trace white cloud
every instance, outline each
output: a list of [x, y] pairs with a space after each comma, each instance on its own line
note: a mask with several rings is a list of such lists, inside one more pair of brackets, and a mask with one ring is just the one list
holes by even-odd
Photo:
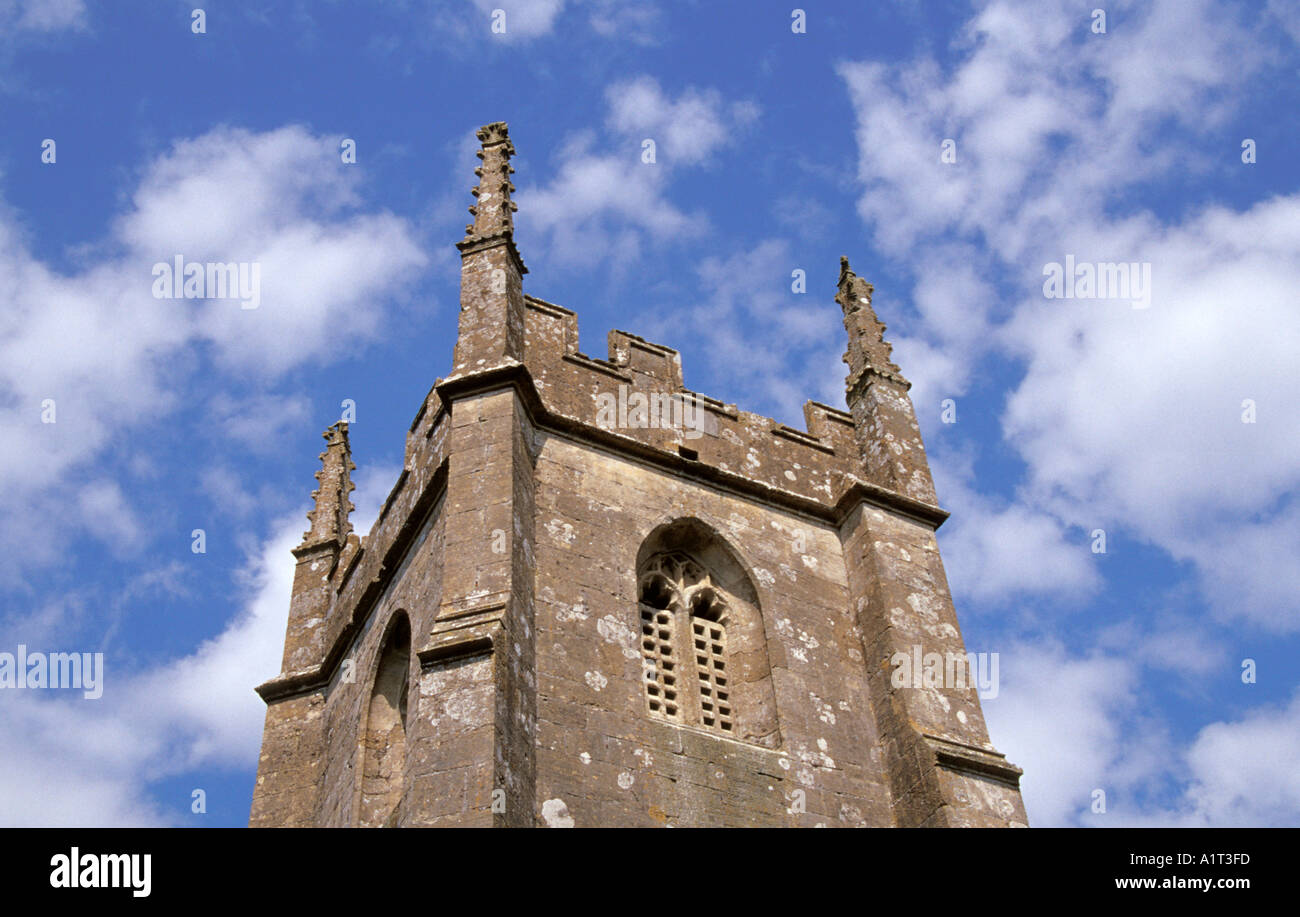
[[[6, 721], [0, 725], [5, 741], [0, 750], [0, 822], [6, 827], [146, 827], [166, 825], [170, 822], [148, 796], [145, 787], [133, 781], [123, 766], [105, 767], [105, 758], [92, 755], [68, 731], [82, 726], [77, 718], [67, 718], [51, 704], [26, 698], [6, 699]], [[121, 735], [121, 740], [128, 748], [133, 737]]]
[[[1128, 528], [1182, 560], [1193, 560], [1215, 599], [1237, 598], [1220, 605], [1219, 612], [1278, 629], [1300, 629], [1300, 611], [1291, 598], [1300, 587], [1300, 514], [1279, 501], [1300, 487], [1300, 412], [1292, 395], [1300, 386], [1300, 328], [1295, 321], [1295, 290], [1300, 288], [1300, 196], [1270, 200], [1240, 214], [1213, 209], [1184, 226], [1152, 230], [1139, 258], [1153, 263], [1153, 303], [1148, 310], [1135, 310], [1122, 302], [1028, 302], [1007, 329], [1007, 341], [1027, 359], [1026, 375], [1007, 403], [1003, 431], [1029, 464], [1029, 488], [1036, 500], [1063, 516]], [[1257, 423], [1242, 423], [1244, 399], [1256, 402]], [[1099, 252], [1097, 243], [1080, 241], [1080, 252]]]
[[[954, 45], [961, 62], [946, 74], [933, 59], [923, 57], [898, 68], [875, 63], [848, 63], [839, 68], [856, 111], [860, 179], [866, 189], [858, 208], [881, 250], [912, 260], [919, 240], [927, 253], [938, 235], [978, 242], [1009, 265], [1043, 264], [1037, 250], [1057, 240], [1062, 230], [1096, 216], [1126, 188], [1164, 173], [1177, 154], [1187, 168], [1186, 151], [1153, 146], [1155, 119], [1169, 118], [1185, 127], [1200, 127], [1226, 111], [1222, 95], [1243, 84], [1259, 58], [1241, 53], [1250, 36], [1228, 10], [1219, 10], [1204, 0], [1121, 6], [1124, 33], [1091, 36], [1087, 12], [1068, 2], [1001, 2], [985, 3]], [[984, 316], [993, 302], [975, 297], [969, 302], [967, 322]], [[940, 148], [945, 138], [956, 141], [957, 162], [941, 163]], [[918, 276], [933, 282], [933, 273], [918, 271]]]
[[1094, 789], [1103, 789], [1111, 799], [1117, 795], [1116, 772], [1123, 770], [1124, 738], [1122, 720], [1132, 714], [1138, 671], [1132, 664], [1113, 656], [1070, 657], [1060, 645], [1020, 643], [999, 650], [1001, 683], [998, 697], [981, 702], [992, 738], [1009, 760], [1023, 768], [1022, 792], [1031, 826], [1043, 827], [1076, 824], [1090, 808]]
[[1065, 593], [1077, 601], [1093, 595], [1101, 582], [1089, 541], [1052, 515], [1020, 502], [991, 498], [978, 492], [972, 462], [945, 452], [943, 458], [932, 462], [937, 492], [952, 516], [938, 533], [950, 584], [960, 603], [963, 599], [991, 603], [1029, 594]]
[[[178, 823], [177, 813], [163, 812], [149, 796], [148, 784], [167, 777], [206, 770], [250, 770], [256, 767], [266, 707], [253, 688], [279, 671], [294, 570], [291, 549], [300, 542], [305, 526], [301, 512], [276, 520], [270, 537], [250, 554], [237, 577], [243, 599], [240, 610], [219, 634], [185, 656], [127, 676], [115, 671], [116, 653], [107, 654], [103, 697], [94, 701], [39, 692], [5, 692], [6, 717], [0, 721], [0, 822], [6, 825], [77, 826], [151, 825]], [[358, 474], [353, 519], [358, 532], [367, 532], [400, 471], [399, 467], [379, 466]], [[64, 614], [53, 608], [44, 617]], [[62, 652], [81, 648], [58, 646]]]
[[[1127, 657], [1104, 653], [1073, 655], [1057, 642], [1016, 643], [1001, 652], [999, 697], [982, 701], [991, 736], [1008, 758], [1025, 769], [1022, 790], [1031, 825], [1041, 827], [1081, 826], [1174, 825], [1209, 827], [1294, 825], [1300, 818], [1300, 786], [1294, 778], [1294, 763], [1300, 753], [1300, 693], [1284, 707], [1265, 706], [1246, 711], [1239, 720], [1206, 724], [1185, 749], [1177, 748], [1166, 728], [1140, 700], [1141, 667], [1136, 654]], [[1093, 811], [1096, 790], [1104, 791], [1105, 812]]]
[[664, 172], [655, 165], [642, 165], [634, 148], [621, 156], [571, 149], [572, 157], [561, 163], [555, 178], [545, 187], [522, 190], [518, 196], [521, 216], [518, 222], [547, 234], [551, 257], [564, 263], [589, 265], [617, 254], [635, 259], [645, 238], [662, 241], [699, 234], [703, 218], [684, 214], [663, 197]]
[[51, 32], [66, 29], [85, 29], [86, 12], [84, 0], [0, 0], [0, 34], [10, 31]]
[[[219, 369], [257, 380], [273, 379], [308, 361], [328, 361], [376, 333], [388, 300], [401, 294], [426, 261], [409, 226], [392, 214], [359, 212], [358, 175], [339, 164], [334, 144], [297, 126], [261, 133], [225, 128], [179, 143], [147, 167], [127, 210], [102, 244], [82, 254], [82, 269], [64, 275], [31, 255], [11, 217], [0, 209], [0, 294], [7, 305], [0, 326], [0, 426], [11, 432], [0, 441], [8, 488], [0, 514], [4, 551], [0, 567], [10, 573], [56, 556], [52, 545], [86, 525], [67, 509], [73, 488], [66, 484], [111, 441], [126, 461], [132, 442], [123, 431], [169, 414], [183, 397], [204, 345], [211, 345]], [[189, 261], [254, 262], [262, 266], [260, 308], [246, 311], [234, 300], [154, 299], [152, 265], [178, 255]], [[236, 435], [262, 436], [275, 424], [254, 412], [233, 419]], [[57, 422], [42, 423], [43, 402], [54, 401]]]
[[1300, 758], [1300, 693], [1296, 693], [1285, 707], [1253, 710], [1237, 721], [1212, 723], [1201, 730], [1187, 755], [1193, 782], [1184, 794], [1192, 813], [1184, 818], [1190, 823], [1218, 826], [1293, 826], [1300, 821], [1300, 780], [1296, 780], [1296, 763]]
[[[1117, 651], [1071, 654], [1058, 641], [1020, 642], [1001, 648], [999, 696], [982, 702], [991, 737], [1010, 760], [1025, 769], [1022, 790], [1031, 825], [1112, 827], [1125, 825], [1210, 827], [1295, 825], [1300, 819], [1300, 784], [1294, 779], [1295, 762], [1300, 754], [1300, 691], [1284, 705], [1266, 705], [1246, 710], [1238, 719], [1205, 724], [1186, 747], [1179, 747], [1148, 704], [1141, 702], [1142, 668], [1167, 669], [1173, 660], [1151, 653], [1160, 641], [1137, 636], [1127, 648], [1108, 638]], [[1205, 647], [1183, 647], [1196, 675], [1203, 675]], [[1095, 790], [1105, 792], [1105, 812], [1093, 811]]]
[[[1161, 2], [1110, 8], [1111, 32], [1092, 36], [1086, 11], [1068, 3], [984, 3], [954, 47], [958, 61], [948, 72], [925, 56], [898, 68], [872, 63], [840, 66], [857, 114], [861, 216], [874, 228], [877, 247], [916, 266], [914, 301], [923, 321], [897, 341], [900, 364], [923, 400], [966, 392], [976, 367], [998, 353], [1023, 360], [1026, 373], [1005, 404], [1004, 435], [1029, 466], [1007, 522], [1036, 518], [1117, 528], [1194, 564], [1218, 613], [1282, 631], [1300, 629], [1300, 610], [1290, 598], [1300, 586], [1300, 510], [1288, 504], [1300, 481], [1300, 414], [1291, 395], [1300, 385], [1293, 295], [1300, 282], [1300, 195], [1273, 198], [1242, 211], [1209, 206], [1174, 223], [1134, 207], [1133, 187], [1179, 169], [1240, 168], [1233, 149], [1216, 165], [1186, 140], [1227, 117], [1268, 55], [1245, 52], [1260, 40], [1262, 26], [1242, 23], [1240, 10], [1199, 2]], [[1152, 302], [1146, 310], [1115, 300], [1046, 300], [1041, 268], [1068, 255], [1089, 262], [1151, 262]], [[1250, 398], [1260, 407], [1257, 424], [1241, 424], [1242, 400]], [[957, 163], [940, 162], [940, 143], [956, 140]], [[1000, 307], [998, 287], [1013, 291]]]
[[126, 500], [120, 487], [116, 481], [100, 480], [81, 487], [77, 496], [77, 511], [87, 529], [96, 537], [112, 546], [128, 549], [138, 543], [141, 537], [141, 527], [133, 510]]
[[[279, 520], [269, 540], [249, 559], [241, 576], [245, 598], [242, 609], [220, 634], [183, 658], [127, 676], [116, 670], [117, 654], [106, 654], [103, 696], [98, 701], [34, 691], [6, 691], [6, 717], [0, 721], [0, 819], [5, 825], [78, 826], [158, 825], [179, 822], [176, 814], [163, 811], [149, 797], [148, 786], [152, 781], [205, 768], [249, 769], [255, 766], [266, 707], [252, 688], [279, 671], [294, 567], [290, 549], [299, 542], [303, 526], [295, 519]], [[81, 647], [59, 647], [60, 651], [75, 651]]]
[[[1140, 540], [1192, 564], [1197, 575], [1125, 620], [1100, 627], [1093, 649], [1080, 656], [1053, 642], [1017, 642], [1002, 653], [1002, 692], [983, 704], [993, 740], [1027, 771], [1022, 786], [1031, 825], [1293, 824], [1300, 819], [1300, 793], [1292, 776], [1300, 738], [1300, 700], [1207, 726], [1183, 749], [1154, 704], [1138, 703], [1157, 671], [1187, 697], [1228, 659], [1214, 624], [1187, 618], [1197, 585], [1219, 615], [1278, 631], [1300, 629], [1300, 506], [1300, 416], [1292, 394], [1300, 387], [1294, 290], [1300, 289], [1300, 195], [1275, 197], [1241, 209], [1192, 204], [1174, 218], [1142, 209], [1145, 183], [1242, 167], [1230, 147], [1215, 161], [1201, 138], [1237, 110], [1270, 59], [1271, 22], [1243, 22], [1244, 7], [1169, 1], [1108, 7], [1110, 33], [1091, 35], [1088, 10], [1069, 3], [993, 1], [982, 4], [952, 49], [957, 63], [946, 69], [926, 55], [900, 67], [858, 62], [840, 68], [857, 116], [861, 214], [879, 249], [915, 267], [914, 303], [922, 320], [896, 339], [898, 359], [922, 404], [967, 391], [980, 369], [1011, 356], [1025, 367], [1003, 407], [1003, 435], [1027, 469], [1009, 501], [980, 495], [968, 463], [946, 451], [935, 463], [938, 490], [955, 515], [941, 535], [954, 589], [961, 595], [1022, 609], [1010, 630], [1043, 617], [1010, 601], [1029, 591], [1073, 596], [1097, 585], [1098, 567], [1078, 533], [1105, 527], [1112, 553]], [[1089, 262], [1151, 262], [1152, 298], [1146, 310], [1115, 300], [1046, 300], [1041, 290], [1043, 265], [1070, 256]], [[956, 140], [957, 162], [939, 161], [944, 138]], [[1242, 424], [1242, 400], [1256, 402], [1258, 422]], [[1091, 812], [1094, 790], [1106, 792], [1107, 813]]]
[[656, 155], [683, 164], [692, 164], [705, 160], [731, 140], [735, 131], [753, 122], [759, 113], [752, 102], [740, 102], [727, 105], [716, 90], [686, 89], [676, 100], [668, 98], [654, 78], [645, 75], [611, 86], [605, 94], [610, 108], [608, 122], [613, 129], [634, 140], [653, 139], [656, 144]]
[[[471, 34], [480, 30], [494, 40], [510, 43], [532, 41], [562, 30], [559, 25], [566, 13], [583, 13], [590, 28], [603, 38], [625, 38], [639, 44], [653, 44], [660, 17], [658, 6], [646, 0], [516, 0], [471, 0], [472, 13], [457, 25], [461, 32]], [[498, 11], [504, 12], [504, 31], [491, 31], [498, 20]]]
[[229, 128], [177, 143], [169, 154], [155, 161], [143, 178], [131, 212], [118, 223], [117, 234], [138, 256], [127, 264], [148, 277], [153, 264], [182, 254], [187, 261], [250, 262], [260, 266], [261, 304], [255, 311], [235, 308], [229, 300], [162, 301], [168, 307], [194, 312], [188, 330], [195, 338], [212, 341], [225, 368], [274, 376], [309, 359], [337, 351], [340, 335], [350, 342], [372, 337], [382, 316], [381, 300], [398, 292], [426, 262], [405, 221], [389, 213], [357, 213], [359, 173], [340, 165], [334, 143], [295, 126], [261, 134]]
[[485, 28], [494, 21], [498, 10], [505, 12], [505, 31], [494, 36], [506, 40], [535, 38], [549, 33], [565, 6], [565, 0], [471, 0], [481, 17]]
[[[1086, 823], [1101, 826], [1245, 827], [1288, 827], [1300, 822], [1300, 785], [1295, 778], [1295, 762], [1300, 751], [1300, 693], [1295, 693], [1287, 703], [1247, 709], [1238, 719], [1214, 722], [1201, 728], [1187, 748], [1174, 753], [1162, 743], [1143, 749], [1146, 753], [1118, 784], [1124, 788], [1105, 815], [1087, 815]], [[1152, 799], [1142, 796], [1141, 783], [1159, 779], [1167, 789], [1165, 797]], [[1130, 747], [1147, 739], [1138, 727], [1124, 740]]]
[[279, 671], [295, 564], [290, 550], [301, 541], [303, 526], [295, 518], [276, 522], [272, 535], [247, 562], [239, 578], [247, 597], [241, 610], [218, 636], [201, 644], [193, 653], [131, 679], [122, 692], [142, 706], [144, 698], [160, 698], [152, 711], [141, 711], [131, 728], [170, 746], [169, 762], [152, 762], [148, 770], [168, 771], [205, 766], [248, 768], [257, 758], [266, 706], [252, 689]]
[[[677, 168], [702, 166], [756, 117], [756, 108], [747, 102], [727, 105], [716, 91], [687, 88], [675, 99], [668, 97], [653, 79], [643, 76], [613, 85], [607, 90], [608, 126], [615, 138], [598, 150], [598, 137], [593, 129], [572, 134], [560, 150], [556, 177], [548, 185], [522, 189], [518, 195], [520, 225], [544, 234], [549, 249], [545, 254], [551, 261], [588, 266], [604, 261], [624, 269], [639, 257], [644, 243], [662, 244], [699, 235], [709, 226], [705, 215], [684, 213], [667, 199], [664, 190]], [[656, 140], [656, 159], [651, 164], [642, 160], [642, 140]]]
[[886, 337], [894, 343], [896, 360], [913, 386], [911, 395], [920, 412], [923, 405], [939, 405], [942, 400], [965, 394], [977, 372], [976, 360], [991, 347], [992, 323], [1000, 308], [998, 295], [989, 277], [988, 259], [976, 246], [968, 244], [935, 244], [917, 252], [912, 266], [917, 279], [910, 299], [919, 317], [919, 323], [895, 315], [898, 291], [878, 290], [873, 301], [890, 329]]
[[208, 408], [214, 431], [219, 431], [219, 435], [257, 452], [272, 452], [278, 450], [292, 430], [301, 430], [310, 415], [310, 401], [300, 395], [257, 394], [242, 398], [218, 397], [213, 399]]

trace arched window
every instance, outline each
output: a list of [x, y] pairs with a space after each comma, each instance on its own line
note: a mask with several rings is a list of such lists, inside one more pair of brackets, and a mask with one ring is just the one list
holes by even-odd
[[699, 521], [687, 519], [659, 528], [646, 540], [637, 559], [638, 604], [645, 699], [650, 715], [670, 721], [691, 725], [772, 748], [780, 743], [762, 620], [753, 586], [741, 565], [721, 537]]
[[368, 705], [362, 747], [363, 752], [360, 823], [362, 827], [392, 826], [397, 823], [398, 809], [404, 786], [405, 752], [410, 660], [410, 626], [405, 614], [399, 612], [391, 623], [378, 658], [375, 678]]

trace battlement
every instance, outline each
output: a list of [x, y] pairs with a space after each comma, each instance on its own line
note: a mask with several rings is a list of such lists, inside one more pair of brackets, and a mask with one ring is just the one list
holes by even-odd
[[[827, 514], [840, 504], [847, 490], [864, 480], [857, 428], [851, 413], [810, 399], [804, 404], [805, 428], [801, 430], [686, 387], [679, 351], [619, 329], [608, 331], [606, 359], [581, 353], [578, 312], [532, 295], [523, 296], [523, 362], [486, 373], [457, 374], [437, 381], [417, 413], [407, 437], [406, 468], [435, 461], [446, 433], [443, 388], [519, 385], [539, 427], [672, 468], [677, 472], [746, 489], [806, 511]], [[938, 526], [947, 515], [932, 502], [876, 488], [876, 498]]]
[[686, 387], [680, 353], [673, 348], [618, 329], [607, 332], [608, 354], [604, 360], [579, 351], [579, 318], [574, 311], [530, 295], [525, 300], [525, 365], [547, 410], [591, 431], [610, 434], [601, 438], [607, 445], [632, 444], [690, 460], [696, 469], [707, 466], [804, 499], [832, 505], [844, 476], [854, 472], [856, 457], [852, 416], [846, 412], [811, 400], [805, 404], [806, 430], [800, 430]]
[[[512, 145], [504, 122], [484, 126], [472, 223], [462, 239], [459, 329], [447, 375], [434, 381], [407, 430], [404, 466], [365, 537], [350, 530], [352, 460], [346, 423], [327, 429], [308, 530], [298, 548], [281, 673], [256, 689], [269, 704], [250, 824], [275, 825], [984, 825], [1024, 824], [1016, 769], [992, 749], [975, 692], [968, 684], [900, 690], [889, 675], [888, 661], [919, 646], [965, 658], [933, 531], [947, 516], [936, 504], [910, 396], [871, 303], [872, 288], [842, 260], [837, 288], [849, 341], [846, 410], [809, 400], [803, 430], [689, 389], [677, 349], [611, 329], [604, 357], [581, 352], [577, 312], [523, 292], [524, 265], [513, 240]], [[813, 748], [833, 749], [835, 762], [823, 767]]]

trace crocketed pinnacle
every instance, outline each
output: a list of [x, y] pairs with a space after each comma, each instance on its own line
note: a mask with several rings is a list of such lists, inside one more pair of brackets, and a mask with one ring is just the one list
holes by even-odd
[[466, 227], [466, 237], [488, 237], [504, 234], [508, 236], [513, 233], [513, 214], [518, 208], [509, 195], [516, 189], [509, 177], [515, 171], [508, 161], [516, 153], [508, 134], [506, 122], [496, 122], [480, 127], [476, 134], [482, 148], [475, 153], [483, 162], [475, 171], [480, 180], [478, 186], [471, 191], [478, 201], [468, 208], [475, 221]]
[[352, 528], [349, 517], [354, 507], [350, 500], [350, 494], [356, 488], [350, 479], [350, 474], [356, 467], [351, 458], [347, 422], [340, 421], [328, 428], [322, 435], [327, 442], [327, 449], [319, 455], [323, 467], [314, 474], [319, 485], [312, 493], [314, 508], [306, 515], [312, 527], [304, 535], [303, 546], [331, 543], [343, 547]]
[[848, 386], [851, 390], [866, 371], [895, 380], [904, 385], [909, 385], [891, 358], [892, 346], [883, 338], [887, 326], [879, 320], [871, 305], [873, 285], [851, 271], [847, 256], [842, 256], [836, 301], [842, 306], [845, 327], [848, 334], [848, 349], [843, 358], [849, 367]]

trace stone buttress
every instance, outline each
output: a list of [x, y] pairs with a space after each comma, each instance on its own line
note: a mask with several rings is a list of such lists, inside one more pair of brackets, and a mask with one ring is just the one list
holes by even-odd
[[[500, 122], [481, 127], [473, 221], [457, 244], [462, 260], [459, 326], [449, 375], [436, 381], [407, 430], [404, 467], [368, 535], [358, 539], [348, 522], [351, 463], [346, 424], [330, 427], [308, 532], [299, 548], [281, 673], [257, 688], [269, 706], [250, 825], [536, 826], [675, 825], [1001, 826], [1026, 824], [1016, 768], [991, 746], [935, 538], [942, 521], [907, 383], [891, 356], [868, 284], [841, 261], [837, 295], [848, 337], [847, 411], [809, 401], [802, 430], [687, 389], [678, 351], [621, 330], [610, 331], [604, 358], [581, 352], [575, 312], [523, 292], [525, 267], [514, 242], [512, 140]], [[955, 680], [898, 680], [899, 659], [960, 658]]]

